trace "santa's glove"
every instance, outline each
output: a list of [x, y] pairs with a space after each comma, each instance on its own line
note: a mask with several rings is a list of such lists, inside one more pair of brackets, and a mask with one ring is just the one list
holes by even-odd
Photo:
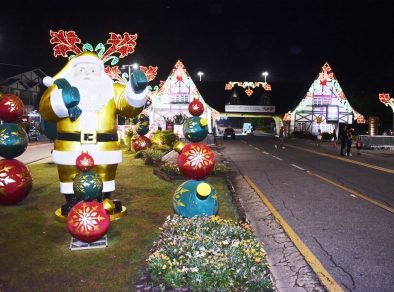
[[133, 91], [138, 94], [139, 93], [143, 92], [146, 87], [147, 87], [148, 83], [148, 81], [145, 75], [140, 69], [136, 70], [131, 74], [131, 86]]
[[80, 97], [79, 90], [75, 87], [71, 86], [69, 82], [65, 79], [61, 78], [54, 81], [58, 88], [62, 90], [62, 96], [64, 104], [68, 111], [69, 116], [72, 121], [76, 120], [81, 114], [81, 109], [76, 105], [78, 105], [80, 101]]
[[80, 97], [79, 90], [75, 87], [71, 86], [69, 82], [65, 79], [61, 78], [54, 81], [54, 84], [56, 84], [58, 88], [62, 90], [62, 97], [65, 105], [67, 109], [73, 108], [74, 107], [78, 105], [80, 101]]
[[82, 111], [78, 106], [73, 106], [75, 107], [68, 108], [68, 113], [71, 120], [72, 121], [74, 121], [81, 115]]

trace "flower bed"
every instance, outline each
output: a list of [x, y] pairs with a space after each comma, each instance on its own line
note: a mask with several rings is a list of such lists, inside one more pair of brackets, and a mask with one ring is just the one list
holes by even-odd
[[256, 239], [251, 230], [249, 225], [238, 223], [215, 216], [209, 217], [196, 216], [192, 218], [183, 218], [175, 214], [173, 217], [168, 216], [162, 228], [160, 239], [154, 243], [152, 253], [147, 260], [148, 264], [147, 270], [155, 283], [160, 283], [162, 287], [185, 288], [192, 290], [217, 291], [272, 291], [272, 283], [269, 277], [269, 271], [263, 247]]

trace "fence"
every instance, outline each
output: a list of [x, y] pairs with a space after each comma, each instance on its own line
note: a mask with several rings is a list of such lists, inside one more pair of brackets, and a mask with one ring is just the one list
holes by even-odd
[[394, 136], [380, 135], [371, 136], [365, 135], [360, 135], [361, 141], [363, 144], [363, 148], [372, 149], [379, 148], [383, 149], [386, 148], [394, 148]]

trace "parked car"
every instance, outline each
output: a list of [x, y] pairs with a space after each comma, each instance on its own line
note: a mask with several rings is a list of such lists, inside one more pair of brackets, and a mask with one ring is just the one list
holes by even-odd
[[28, 137], [29, 141], [34, 141], [32, 140], [39, 141], [40, 133], [41, 135], [40, 131], [34, 128], [33, 128], [31, 129], [30, 129], [28, 133]]
[[225, 140], [228, 136], [229, 137], [233, 139], [235, 139], [235, 130], [232, 128], [227, 128], [224, 130], [223, 137]]

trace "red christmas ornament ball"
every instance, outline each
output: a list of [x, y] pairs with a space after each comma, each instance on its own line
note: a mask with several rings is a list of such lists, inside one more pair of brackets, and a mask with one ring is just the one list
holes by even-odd
[[151, 147], [151, 140], [145, 136], [137, 136], [133, 139], [132, 144], [132, 146], [135, 151], [137, 152], [145, 149]]
[[215, 162], [214, 152], [212, 151], [210, 147], [202, 143], [190, 143], [185, 146], [180, 153], [178, 157], [177, 162], [179, 168], [183, 175], [190, 179], [194, 179], [199, 180], [203, 179], [211, 173], [214, 168]]
[[11, 205], [16, 204], [23, 200], [27, 196], [30, 191], [32, 187], [32, 178], [30, 172], [26, 166], [21, 162], [17, 160], [11, 159], [0, 160], [0, 205]]
[[84, 242], [89, 243], [96, 241], [106, 234], [109, 228], [110, 224], [110, 218], [102, 204], [95, 201], [87, 202], [82, 201], [73, 206], [73, 207], [68, 214], [67, 219], [67, 228], [70, 234], [75, 238], [79, 240]]
[[188, 108], [190, 114], [194, 116], [200, 116], [204, 111], [204, 106], [202, 102], [197, 98], [194, 98], [193, 101], [190, 102]]
[[76, 166], [79, 171], [86, 172], [90, 170], [94, 167], [94, 160], [92, 156], [86, 152], [83, 152], [77, 157], [76, 162]]
[[4, 121], [5, 122], [16, 122], [23, 114], [24, 109], [24, 105], [21, 99], [17, 96], [12, 94], [6, 93], [1, 95], [0, 96], [0, 119]]

